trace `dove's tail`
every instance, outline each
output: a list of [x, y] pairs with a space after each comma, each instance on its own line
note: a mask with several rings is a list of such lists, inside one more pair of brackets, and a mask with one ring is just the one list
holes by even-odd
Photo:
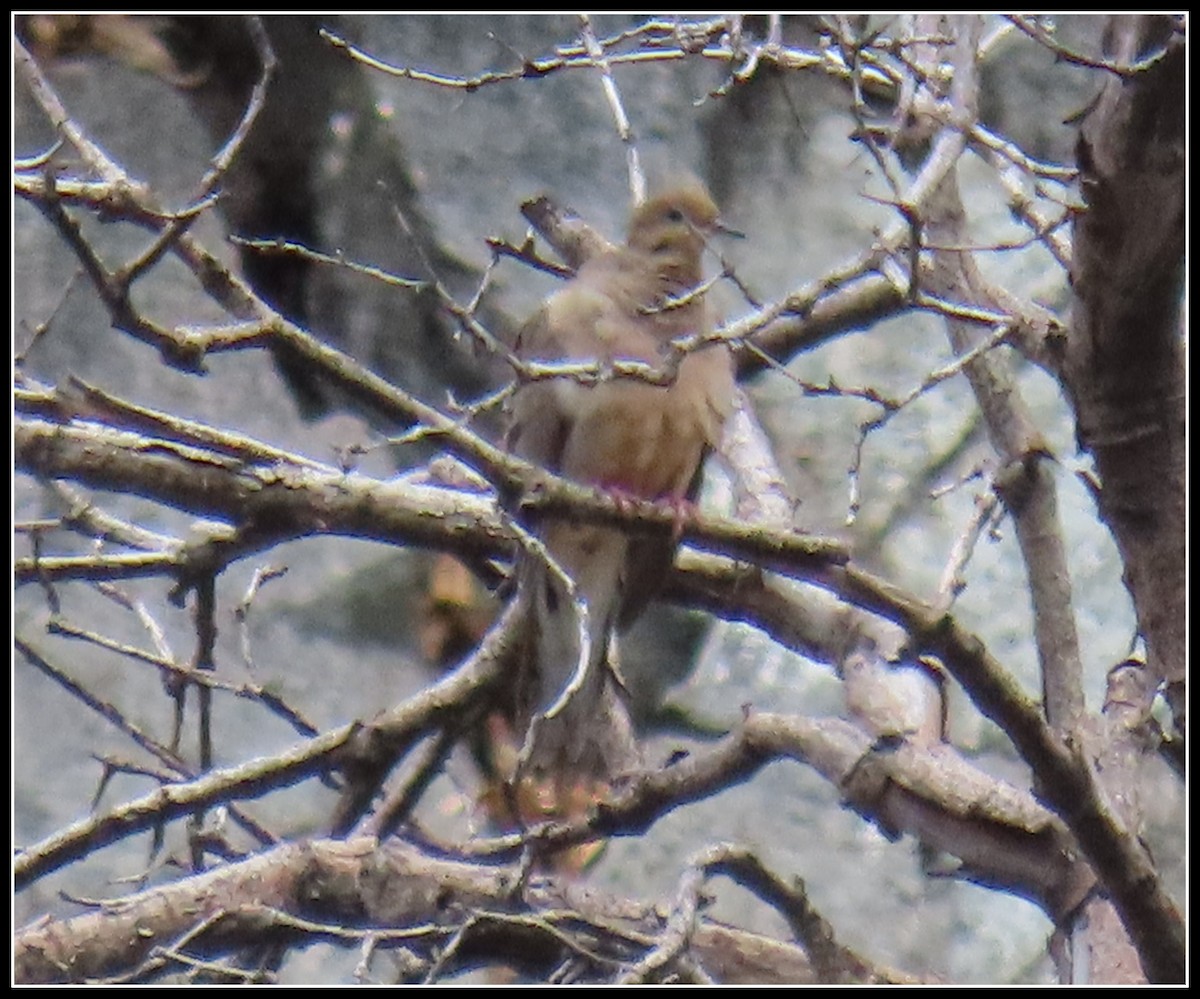
[[570, 777], [604, 779], [635, 769], [638, 759], [636, 743], [618, 679], [610, 659], [613, 631], [619, 615], [630, 538], [611, 528], [560, 521], [547, 525], [546, 548], [555, 565], [525, 553], [520, 574], [521, 599], [527, 600], [529, 636], [522, 665], [521, 719], [528, 727], [522, 758], [529, 770]]

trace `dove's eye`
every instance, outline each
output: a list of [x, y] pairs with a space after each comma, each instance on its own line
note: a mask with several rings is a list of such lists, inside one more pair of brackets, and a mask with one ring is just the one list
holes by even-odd
[[672, 222], [683, 222], [685, 219], [683, 212], [677, 208], [672, 208], [667, 211], [666, 216], [667, 219]]

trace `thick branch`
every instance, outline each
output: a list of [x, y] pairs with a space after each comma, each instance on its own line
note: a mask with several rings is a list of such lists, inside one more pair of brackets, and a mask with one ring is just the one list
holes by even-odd
[[1033, 899], [1054, 917], [1078, 902], [1091, 882], [1074, 860], [1065, 826], [1023, 792], [981, 773], [945, 745], [929, 749], [912, 746], [877, 750], [869, 737], [851, 723], [835, 719], [816, 720], [754, 712], [718, 745], [642, 775], [597, 804], [586, 819], [548, 823], [523, 836], [516, 834], [476, 845], [472, 852], [506, 855], [530, 841], [539, 853], [563, 850], [603, 835], [619, 836], [638, 835], [681, 804], [701, 800], [747, 778], [772, 760], [788, 758], [808, 765], [846, 793], [851, 806], [890, 835], [911, 834], [963, 860], [965, 876]]
[[841, 594], [905, 626], [912, 638], [913, 652], [937, 656], [965, 689], [980, 711], [1001, 726], [1033, 769], [1040, 795], [1069, 825], [1096, 871], [1101, 874], [1126, 927], [1137, 944], [1147, 973], [1154, 981], [1183, 981], [1186, 958], [1186, 935], [1182, 916], [1171, 899], [1141, 841], [1125, 827], [1098, 786], [1085, 747], [1062, 740], [1043, 719], [1037, 703], [1024, 694], [976, 638], [963, 632], [950, 616], [851, 566], [833, 572], [831, 582]]
[[[1059, 519], [1053, 470], [1041, 459], [1048, 450], [1003, 356], [987, 355], [973, 360], [964, 368], [994, 447], [1006, 468], [996, 485], [1013, 521], [1029, 583], [1043, 691], [1043, 708], [1050, 723], [1063, 733], [1077, 730], [1084, 710], [1081, 657], [1072, 604], [1071, 581]], [[938, 248], [924, 280], [934, 295], [983, 306], [991, 305], [975, 258], [968, 253]], [[937, 248], [969, 245], [966, 212], [955, 173], [946, 176], [921, 219], [927, 228], [925, 239]], [[955, 68], [951, 99], [964, 117], [975, 119], [979, 97], [974, 31], [979, 31], [979, 18], [972, 17], [958, 24], [951, 53]], [[946, 328], [956, 354], [966, 354], [979, 342], [976, 331], [966, 324], [949, 318]]]
[[1066, 344], [1065, 376], [1075, 404], [1080, 442], [1093, 454], [1102, 487], [1097, 494], [1101, 512], [1120, 549], [1151, 668], [1162, 683], [1182, 684], [1186, 674], [1186, 367], [1181, 325], [1182, 285], [1185, 272], [1185, 42], [1170, 16], [1113, 16], [1108, 29], [1110, 55], [1126, 65], [1165, 45], [1165, 55], [1142, 72], [1123, 77], [1108, 76], [1098, 102], [1083, 124], [1077, 150], [1086, 210], [1077, 216], [1072, 274], [1075, 296], [1074, 329]]
[[[455, 965], [492, 962], [521, 966], [544, 976], [571, 953], [595, 957], [606, 979], [655, 944], [661, 924], [657, 905], [620, 900], [548, 881], [531, 886], [522, 898], [514, 897], [518, 870], [434, 858], [400, 842], [363, 837], [347, 841], [320, 840], [283, 846], [243, 862], [123, 899], [119, 904], [67, 920], [43, 920], [19, 932], [15, 942], [15, 978], [19, 983], [84, 982], [136, 973], [149, 977], [172, 968], [173, 942], [188, 937], [188, 954], [222, 954], [255, 942], [323, 939], [344, 945], [360, 944], [370, 938], [385, 947], [403, 945], [420, 956], [421, 972], [435, 967], [434, 955], [458, 933]], [[725, 981], [791, 984], [816, 981], [809, 960], [798, 947], [702, 919], [690, 944], [696, 960]]]
[[[226, 540], [227, 557], [242, 557], [258, 547], [291, 538], [326, 533], [451, 550], [466, 557], [493, 555], [507, 550], [512, 533], [491, 499], [477, 494], [401, 481], [381, 482], [365, 476], [325, 469], [306, 459], [278, 460], [257, 464], [216, 451], [82, 423], [64, 425], [33, 419], [18, 419], [14, 432], [16, 468], [47, 478], [69, 478], [90, 486], [146, 496], [199, 515], [222, 518], [233, 525], [240, 536]], [[678, 528], [678, 512], [652, 502], [620, 503], [608, 495], [549, 476], [489, 445], [463, 429], [457, 439], [478, 444], [503, 481], [537, 483], [526, 503], [539, 510], [566, 512], [586, 520], [658, 531]], [[788, 572], [804, 573], [844, 562], [849, 556], [839, 541], [786, 531], [767, 532], [724, 519], [693, 517], [684, 524], [681, 535], [692, 544]], [[245, 437], [238, 454], [259, 454], [257, 443]], [[36, 565], [19, 565], [19, 578], [37, 578]]]

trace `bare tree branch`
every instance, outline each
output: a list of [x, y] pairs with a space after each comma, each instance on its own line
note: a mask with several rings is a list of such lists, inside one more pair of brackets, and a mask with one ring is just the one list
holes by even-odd
[[[907, 15], [803, 17], [776, 14], [626, 19], [606, 36], [600, 16], [562, 23], [567, 39], [523, 53], [497, 36], [502, 67], [428, 70], [385, 60], [386, 34], [351, 43], [351, 18], [18, 15], [14, 61], [40, 130], [13, 170], [19, 214], [83, 281], [43, 291], [15, 362], [14, 464], [19, 492], [16, 660], [134, 745], [135, 760], [95, 746], [102, 769], [90, 816], [44, 831], [13, 855], [17, 891], [59, 870], [85, 915], [41, 919], [14, 934], [17, 981], [128, 984], [179, 974], [195, 981], [270, 982], [290, 950], [318, 940], [360, 950], [359, 981], [385, 977], [374, 963], [389, 954], [401, 980], [434, 984], [473, 966], [503, 966], [545, 983], [917, 983], [848, 939], [852, 928], [746, 846], [689, 840], [673, 889], [657, 901], [610, 898], [575, 880], [608, 837], [630, 838], [786, 759], [836, 788], [843, 804], [888, 838], [911, 836], [944, 874], [1033, 900], [1056, 927], [1050, 946], [1062, 980], [1182, 982], [1186, 972], [1185, 921], [1141, 837], [1147, 814], [1145, 761], [1186, 739], [1186, 489], [1183, 324], [1186, 21], [1177, 15], [1114, 15], [1102, 46], [1067, 44], [1046, 18]], [[524, 203], [525, 240], [469, 232], [491, 261], [478, 271], [442, 251], [407, 166], [384, 169], [386, 231], [405, 251], [369, 256], [316, 224], [320, 186], [362, 181], [357, 131], [369, 119], [396, 138], [381, 80], [455, 101], [576, 84], [602, 88], [600, 131], [625, 157], [635, 202], [642, 185], [642, 138], [661, 128], [633, 84], [639, 72], [681, 82], [716, 123], [709, 144], [768, 122], [775, 92], [806, 136], [838, 127], [867, 202], [896, 214], [878, 231], [855, 215], [842, 262], [789, 256], [811, 233], [778, 230], [770, 298], [725, 260], [695, 296], [728, 279], [742, 303], [722, 326], [666, 344], [659, 363], [525, 363], [509, 347], [513, 325], [489, 303], [505, 289], [507, 260], [564, 275], [609, 246], [600, 233], [548, 195]], [[638, 544], [671, 532], [685, 542], [662, 595], [720, 619], [710, 652], [743, 637], [723, 621], [749, 624], [776, 657], [790, 650], [837, 678], [845, 718], [781, 715], [766, 691], [715, 744], [690, 746], [602, 788], [527, 788], [510, 775], [526, 731], [511, 732], [502, 686], [522, 648], [514, 601], [499, 614], [481, 589], [504, 582], [514, 546], [540, 547], [514, 525], [528, 512], [617, 527]], [[280, 543], [324, 536], [362, 538], [459, 559], [464, 592], [436, 610], [455, 630], [428, 659], [462, 664], [403, 701], [390, 689], [334, 723], [270, 681], [237, 682], [214, 670], [235, 646], [216, 642], [231, 585], [241, 658], [252, 664], [251, 603], [272, 565], [239, 585], [225, 570]], [[744, 380], [767, 371], [780, 394], [853, 410], [845, 442], [818, 456], [841, 428], [811, 428], [790, 411], [772, 425], [803, 423], [772, 442], [754, 412], [759, 386], [746, 387], [721, 449], [720, 517], [580, 487], [509, 456], [495, 426], [517, 382], [567, 378], [576, 397], [612, 378], [670, 386], [689, 351], [728, 343]], [[216, 355], [265, 349], [383, 429], [364, 446], [360, 429], [331, 442], [338, 464], [239, 431], [240, 404], [198, 420], [141, 405], [52, 363], [81, 294], [124, 336], [154, 348], [162, 365], [198, 376]], [[1093, 643], [1071, 583], [1056, 490], [1058, 426], [1039, 426], [1021, 401], [1014, 351], [1063, 384], [1097, 474], [1083, 476], [1120, 553], [1147, 659], [1131, 648], [1108, 673], [1103, 710], [1088, 710]], [[51, 60], [88, 46], [167, 81], [212, 132], [173, 209], [79, 123]], [[1103, 89], [1082, 118], [1077, 165], [1009, 137], [987, 112], [983, 63], [1043, 48]], [[1025, 692], [1021, 658], [990, 625], [966, 627], [980, 575], [971, 554], [1000, 511], [1012, 516], [1028, 582], [1042, 698]], [[97, 850], [150, 829], [156, 854], [175, 819], [186, 845], [158, 862], [190, 867], [194, 875], [128, 898], [89, 903], [77, 886]], [[401, 326], [399, 366], [379, 362], [392, 346], [311, 324], [304, 300], [262, 279], [270, 271], [287, 281], [350, 282], [403, 304], [373, 314], [364, 326]], [[956, 358], [948, 364], [917, 357], [887, 380], [895, 355], [819, 370], [835, 340], [903, 315], [944, 323]], [[294, 727], [302, 741], [215, 766], [211, 723], [229, 695]], [[953, 743], [950, 679], [1002, 730], [1032, 779], [1010, 785]], [[329, 838], [285, 843], [243, 803], [316, 778], [338, 794], [318, 820]], [[918, 427], [905, 477], [873, 496], [871, 444], [909, 432], [899, 421], [952, 394], [961, 374], [975, 399], [943, 427]], [[84, 680], [94, 652], [121, 664], [139, 686], [160, 677], [175, 700], [174, 734], [160, 740], [120, 695]], [[705, 912], [712, 877], [729, 876], [784, 919], [797, 944], [722, 926]], [[805, 533], [809, 480], [848, 490], [865, 517], [837, 538]], [[408, 388], [407, 367], [451, 348], [450, 337], [474, 350], [470, 374]], [[421, 812], [445, 778], [472, 813], [467, 834], [445, 834]], [[1042, 303], [1042, 281], [996, 280], [990, 267], [1033, 263], [1073, 304], [1070, 324]], [[974, 512], [929, 510], [944, 476], [969, 482], [968, 466], [984, 485]], [[745, 146], [746, 182], [762, 198], [780, 196], [768, 146]], [[180, 321], [156, 296], [171, 267], [208, 316]], [[202, 714], [196, 767], [180, 752], [186, 686], [196, 686]], [[371, 474], [383, 450], [445, 454], [400, 478]], [[213, 208], [238, 235], [224, 256], [204, 244]], [[942, 535], [926, 550], [900, 534], [927, 513]], [[982, 230], [975, 168], [1005, 221]], [[196, 518], [190, 530], [154, 527], [155, 503]], [[101, 806], [118, 774], [154, 786]], [[181, 603], [196, 593], [180, 628], [146, 593]], [[429, 596], [387, 593], [384, 615]], [[974, 426], [984, 426], [998, 460], [980, 456]], [[136, 239], [99, 237], [98, 220]], [[53, 641], [80, 660], [59, 666]], [[459, 761], [478, 768], [460, 789]]]
[[[458, 944], [455, 963], [520, 961], [531, 970], [552, 966], [566, 946], [582, 957], [599, 959], [602, 979], [654, 945], [659, 919], [655, 905], [611, 899], [593, 890], [585, 895], [550, 881], [533, 886], [521, 900], [512, 898], [515, 870], [435, 858], [394, 840], [384, 845], [371, 836], [344, 841], [321, 840], [285, 845], [240, 863], [137, 895], [92, 914], [35, 924], [18, 933], [15, 954], [18, 983], [98, 982], [133, 973], [151, 980], [177, 964], [187, 954], [218, 955], [255, 940], [324, 940], [344, 944], [373, 936], [377, 944], [403, 944], [424, 954], [421, 971], [432, 970], [434, 954], [465, 924], [473, 927]], [[701, 965], [714, 969], [726, 983], [813, 981], [808, 959], [799, 948], [702, 919], [689, 948]]]

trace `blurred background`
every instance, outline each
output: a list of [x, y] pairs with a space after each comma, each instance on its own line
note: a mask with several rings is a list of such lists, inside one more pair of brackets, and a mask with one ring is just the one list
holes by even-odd
[[[490, 260], [489, 236], [520, 244], [527, 234], [519, 203], [547, 191], [613, 239], [621, 239], [631, 199], [626, 156], [595, 69], [574, 69], [464, 89], [388, 75], [351, 62], [316, 33], [323, 25], [391, 65], [466, 79], [509, 70], [578, 42], [579, 20], [569, 15], [265, 17], [280, 67], [266, 111], [227, 184], [227, 197], [192, 230], [282, 311], [428, 402], [470, 401], [504, 381], [505, 368], [461, 337], [432, 298], [345, 271], [256, 258], [225, 237], [282, 237], [413, 278], [436, 274], [462, 303], [471, 299]], [[775, 448], [803, 530], [847, 537], [858, 561], [917, 594], [930, 597], [984, 486], [972, 477], [992, 460], [968, 386], [955, 377], [922, 396], [867, 439], [861, 455], [859, 511], [850, 525], [849, 477], [861, 424], [880, 412], [863, 398], [806, 394], [794, 379], [905, 394], [953, 357], [939, 319], [910, 313], [825, 342], [743, 385]], [[721, 796], [677, 810], [642, 837], [611, 842], [592, 876], [630, 896], [670, 895], [689, 853], [724, 839], [750, 845], [783, 877], [799, 876], [841, 940], [874, 960], [963, 982], [1050, 982], [1044, 946], [1051, 927], [1035, 906], [995, 891], [924, 875], [912, 840], [891, 841], [839, 803], [839, 790], [796, 763], [775, 763]], [[623, 105], [650, 176], [690, 170], [711, 185], [727, 221], [750, 237], [723, 250], [758, 301], [771, 301], [865, 251], [896, 218], [873, 160], [855, 140], [848, 87], [817, 68], [785, 72], [769, 66], [720, 97], [730, 67], [720, 60], [692, 59], [612, 67]], [[412, 693], [465, 653], [489, 616], [486, 596], [443, 557], [324, 537], [274, 548], [268, 561], [290, 568], [257, 596], [249, 621], [255, 678], [300, 706], [320, 729], [366, 717]], [[132, 401], [235, 430], [322, 461], [396, 430], [318, 386], [301, 384], [261, 350], [213, 356], [203, 378], [163, 367], [151, 349], [116, 331], [69, 250], [31, 204], [13, 201], [14, 342], [28, 375], [54, 384], [72, 373]], [[257, 73], [241, 18], [171, 17], [133, 30], [28, 18], [17, 26], [84, 131], [170, 209], [187, 205], [212, 155], [236, 123]], [[815, 716], [844, 713], [841, 685], [830, 666], [808, 661], [749, 628], [663, 605], [641, 622], [622, 654], [649, 725], [665, 703], [701, 727], [729, 729], [743, 706]], [[121, 736], [17, 657], [13, 671], [14, 843], [29, 844], [87, 813], [102, 770], [93, 753], [134, 754]], [[1082, 484], [1069, 411], [1050, 377], [1024, 367], [1019, 384], [1054, 452], [1091, 708], [1099, 708], [1107, 668], [1127, 656], [1136, 625], [1115, 551]], [[1075, 129], [1066, 123], [1096, 92], [1096, 76], [1013, 32], [984, 64], [984, 120], [1033, 157], [1072, 163]], [[954, 612], [1032, 692], [1039, 689], [1024, 571], [1006, 522], [978, 543]], [[13, 625], [150, 731], [167, 733], [172, 713], [147, 671], [116, 655], [41, 634], [48, 610], [34, 586], [15, 591]], [[56, 893], [100, 897], [147, 865], [148, 833], [40, 881], [14, 899], [15, 922], [74, 909]], [[989, 279], [1064, 316], [1069, 296], [1064, 270], [1039, 245], [978, 256]], [[473, 761], [460, 752], [425, 799], [419, 821], [448, 839], [484, 828]], [[198, 325], [225, 317], [170, 259], [136, 286], [137, 305], [165, 324]], [[504, 339], [554, 286], [554, 279], [506, 258], [493, 271], [480, 316]], [[239, 700], [217, 700], [217, 765], [277, 752], [297, 737]], [[990, 168], [968, 155], [959, 170], [973, 235], [982, 246], [1025, 239]], [[951, 740], [988, 771], [1028, 784], [1006, 740], [951, 688]], [[311, 782], [255, 803], [256, 814], [290, 835], [321, 832], [333, 795]], [[64, 616], [136, 646], [148, 642], [142, 624], [90, 587], [61, 586]], [[231, 615], [257, 566], [247, 559], [220, 576], [218, 670], [236, 680], [249, 674]], [[1179, 786], [1165, 779], [1149, 810], [1156, 860], [1183, 878]], [[167, 606], [165, 581], [133, 581], [121, 587], [153, 608], [175, 654], [186, 661], [196, 642], [190, 611]], [[718, 881], [712, 916], [786, 938], [783, 920], [739, 889]], [[54, 133], [17, 76], [13, 152], [27, 158], [50, 147]], [[284, 980], [348, 980], [358, 955], [319, 946], [295, 956]], [[79, 214], [84, 231], [112, 265], [139, 252], [148, 234]], [[186, 535], [191, 519], [137, 498], [104, 496], [105, 504], [146, 528]], [[14, 519], [45, 517], [60, 502], [26, 477], [14, 480]], [[360, 470], [384, 477], [428, 454], [375, 448], [359, 460]], [[1061, 39], [1098, 49], [1099, 17], [1058, 18]], [[817, 50], [817, 23], [801, 15], [782, 19], [785, 43]], [[704, 502], [729, 513], [733, 494], [725, 470], [714, 461]], [[105, 805], [146, 792], [146, 780], [118, 775], [102, 792]], [[640, 22], [609, 14], [592, 20], [602, 38]], [[730, 286], [720, 292], [731, 319], [751, 308]], [[55, 551], [87, 550], [64, 534]], [[666, 731], [653, 736], [669, 747], [683, 737]]]

